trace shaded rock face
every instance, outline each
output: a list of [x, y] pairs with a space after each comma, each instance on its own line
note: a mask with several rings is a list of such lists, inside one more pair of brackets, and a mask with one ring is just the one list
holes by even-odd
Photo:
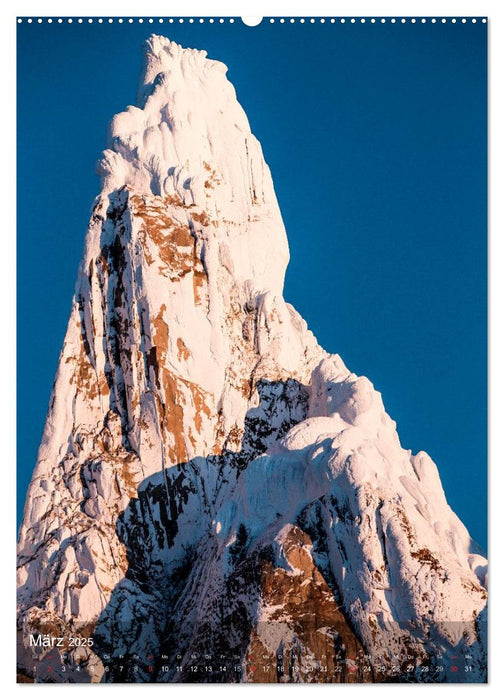
[[[103, 187], [94, 204], [71, 312], [37, 462], [29, 489], [18, 545], [18, 656], [20, 680], [108, 682], [340, 682], [485, 680], [486, 561], [446, 501], [436, 467], [426, 453], [415, 455], [401, 447], [395, 426], [369, 380], [350, 373], [340, 358], [321, 349], [303, 319], [281, 296], [289, 249], [270, 174], [222, 64], [206, 58], [205, 52], [184, 49], [160, 36], [147, 40], [138, 103], [112, 119], [108, 147], [98, 165]], [[43, 645], [41, 639], [62, 639], [61, 645]]]

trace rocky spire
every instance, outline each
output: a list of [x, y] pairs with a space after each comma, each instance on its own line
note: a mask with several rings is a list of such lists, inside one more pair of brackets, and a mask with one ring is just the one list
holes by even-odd
[[[103, 184], [92, 213], [68, 326], [19, 537], [19, 663], [23, 673], [58, 681], [57, 649], [33, 649], [25, 644], [30, 632], [91, 635], [94, 646], [64, 651], [83, 680], [147, 680], [153, 677], [144, 651], [175, 658], [174, 644], [184, 663], [194, 654], [234, 653], [242, 670], [220, 680], [270, 680], [246, 664], [253, 654], [323, 653], [337, 680], [347, 681], [349, 654], [387, 655], [387, 672], [373, 667], [361, 680], [403, 676], [392, 659], [414, 651], [417, 659], [448, 658], [452, 651], [473, 653], [478, 680], [483, 677], [485, 662], [481, 622], [485, 605], [485, 561], [447, 504], [435, 465], [425, 453], [414, 456], [401, 447], [394, 424], [369, 380], [352, 374], [337, 355], [327, 355], [281, 293], [289, 249], [270, 174], [222, 63], [154, 35], [147, 40], [137, 105], [114, 117], [98, 168]], [[107, 661], [118, 647], [139, 670], [119, 671]], [[170, 661], [155, 680], [191, 680]], [[290, 680], [309, 679], [309, 673], [297, 670]]]

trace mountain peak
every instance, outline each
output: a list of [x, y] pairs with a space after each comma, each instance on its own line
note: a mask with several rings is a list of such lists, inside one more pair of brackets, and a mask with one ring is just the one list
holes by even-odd
[[140, 90], [142, 107], [131, 106], [114, 117], [109, 125], [106, 149], [96, 167], [102, 179], [102, 195], [109, 194], [127, 186], [140, 195], [167, 197], [180, 202], [189, 217], [197, 212], [211, 223], [205, 231], [207, 251], [214, 245], [209, 239], [220, 238], [220, 257], [232, 266], [234, 275], [243, 281], [252, 280], [257, 290], [281, 293], [289, 255], [287, 240], [269, 169], [265, 162], [260, 144], [251, 132], [247, 117], [237, 100], [235, 90], [226, 77], [224, 64], [206, 58], [206, 52], [183, 48], [163, 37], [153, 35], [147, 40]]
[[161, 35], [151, 34], [143, 45], [144, 61], [140, 77], [137, 104], [140, 108], [144, 107], [147, 100], [156, 88], [164, 84], [170, 83], [171, 87], [175, 87], [174, 81], [184, 76], [182, 80], [178, 83], [178, 87], [185, 87], [186, 81], [197, 80], [202, 82], [210, 81], [214, 84], [223, 85], [227, 68], [223, 63], [207, 58], [207, 52], [203, 50], [184, 48], [179, 44]]
[[[26, 639], [33, 632], [93, 637], [94, 645], [67, 651], [70, 680], [194, 681], [190, 660], [225, 652], [232, 656], [212, 680], [276, 681], [279, 658], [285, 681], [310, 681], [314, 678], [299, 657], [326, 658], [332, 681], [347, 681], [357, 655], [367, 651], [376, 665], [359, 680], [425, 680], [421, 664], [437, 659], [429, 680], [445, 680], [452, 654], [471, 654], [477, 680], [485, 676], [484, 620], [486, 560], [474, 547], [466, 529], [447, 504], [436, 466], [424, 452], [414, 456], [401, 446], [396, 429], [371, 381], [348, 370], [340, 357], [323, 351], [303, 320], [281, 295], [289, 247], [268, 167], [222, 65], [154, 34], [147, 42], [139, 107], [129, 107], [111, 121], [107, 147], [99, 164], [102, 187], [91, 216], [68, 327], [19, 536], [18, 613], [21, 671], [43, 680], [61, 680], [56, 650], [32, 650]], [[145, 651], [166, 660], [163, 671], [145, 658]], [[449, 680], [468, 680], [460, 669]]]

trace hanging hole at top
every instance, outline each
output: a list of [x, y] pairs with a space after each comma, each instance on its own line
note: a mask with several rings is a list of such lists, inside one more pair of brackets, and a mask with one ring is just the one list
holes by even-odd
[[254, 27], [259, 25], [264, 17], [255, 17], [247, 16], [245, 17], [241, 17], [242, 22], [246, 25], [250, 27]]

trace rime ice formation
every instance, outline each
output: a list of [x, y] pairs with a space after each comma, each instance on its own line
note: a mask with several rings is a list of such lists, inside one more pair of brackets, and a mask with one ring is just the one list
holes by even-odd
[[[68, 327], [19, 536], [18, 605], [20, 673], [41, 680], [200, 680], [183, 669], [194, 655], [231, 653], [240, 670], [225, 669], [213, 679], [246, 681], [313, 680], [314, 674], [304, 660], [323, 657], [334, 680], [422, 679], [422, 662], [435, 660], [429, 680], [444, 680], [453, 654], [470, 654], [478, 681], [485, 679], [485, 560], [446, 501], [436, 467], [426, 453], [415, 455], [401, 447], [395, 426], [369, 380], [350, 373], [340, 358], [321, 349], [304, 321], [281, 296], [289, 248], [270, 173], [222, 63], [154, 35], [147, 42], [137, 105], [114, 117], [98, 169], [103, 186], [93, 208]], [[93, 647], [30, 648], [23, 644], [31, 633], [94, 638]], [[135, 677], [106, 661], [116, 653], [137, 661]], [[256, 654], [273, 659], [271, 670], [246, 663]], [[352, 676], [351, 664], [367, 653], [370, 665]], [[161, 667], [144, 658], [147, 648], [154, 657], [166, 659]], [[66, 677], [61, 675], [61, 658], [69, 665]], [[448, 679], [464, 680], [462, 668]], [[407, 672], [402, 660], [415, 658]], [[274, 668], [282, 658], [282, 675]]]

